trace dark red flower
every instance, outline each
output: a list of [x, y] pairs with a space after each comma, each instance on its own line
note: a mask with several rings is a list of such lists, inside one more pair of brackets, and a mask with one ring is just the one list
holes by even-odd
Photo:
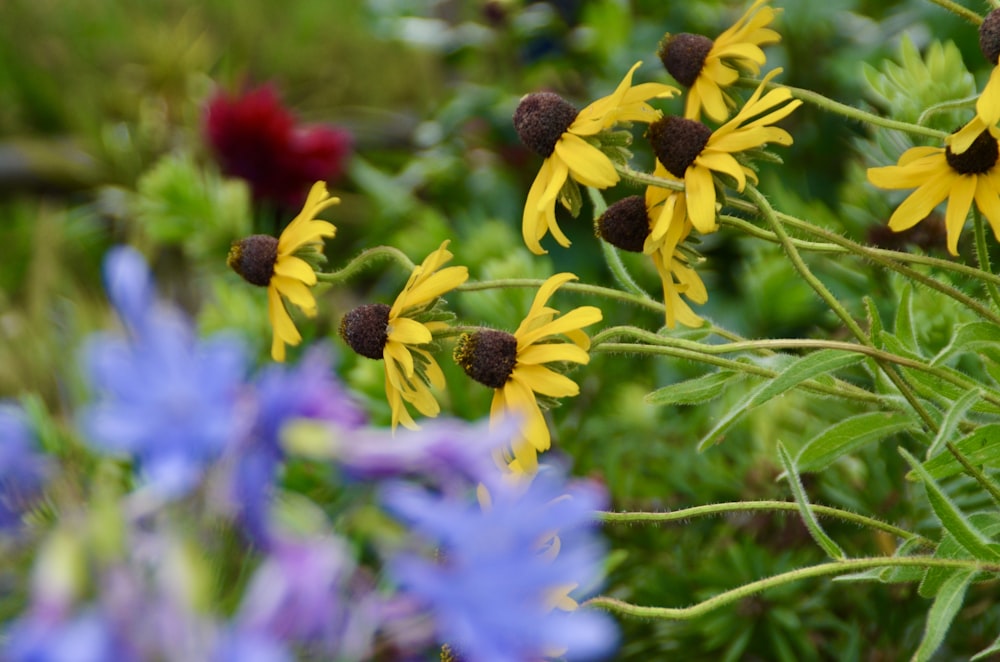
[[232, 97], [220, 91], [210, 101], [205, 115], [204, 128], [206, 138], [225, 175], [243, 178], [250, 184], [255, 200], [293, 207], [301, 205], [310, 186], [317, 181], [331, 182], [343, 175], [352, 145], [351, 135], [345, 129], [324, 125], [297, 125], [295, 116], [282, 103], [273, 85], [265, 85]]

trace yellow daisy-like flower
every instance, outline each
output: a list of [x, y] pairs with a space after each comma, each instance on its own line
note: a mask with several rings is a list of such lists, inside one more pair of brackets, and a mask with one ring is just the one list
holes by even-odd
[[567, 209], [572, 209], [572, 203], [563, 192], [569, 178], [586, 186], [602, 189], [615, 185], [620, 179], [611, 160], [598, 146], [600, 133], [622, 122], [652, 122], [662, 114], [647, 103], [649, 99], [670, 97], [678, 93], [678, 89], [659, 83], [648, 83], [632, 86], [632, 77], [640, 62], [632, 67], [612, 94], [596, 101], [580, 111], [554, 93], [537, 93], [524, 96], [513, 116], [514, 125], [523, 143], [545, 159], [529, 191], [522, 218], [522, 233], [526, 246], [535, 254], [546, 254], [539, 241], [550, 231], [563, 248], [571, 244], [556, 222], [555, 203], [558, 198]]
[[363, 356], [384, 361], [386, 397], [391, 409], [393, 431], [400, 424], [411, 429], [418, 428], [406, 406], [407, 402], [425, 416], [434, 417], [441, 411], [430, 387], [443, 388], [445, 384], [444, 373], [426, 346], [433, 341], [433, 332], [447, 328], [447, 323], [434, 319], [437, 299], [467, 281], [468, 269], [464, 266], [441, 267], [453, 258], [446, 240], [419, 265], [414, 268], [406, 284], [391, 307], [385, 304], [367, 304], [354, 309], [344, 316], [340, 326], [340, 334], [351, 348]]
[[288, 312], [283, 297], [299, 308], [309, 317], [315, 317], [317, 310], [316, 300], [309, 288], [317, 283], [314, 263], [322, 261], [323, 237], [334, 237], [337, 229], [333, 224], [316, 218], [321, 211], [340, 202], [339, 198], [330, 196], [324, 182], [316, 182], [311, 189], [302, 210], [288, 225], [277, 239], [267, 235], [255, 235], [233, 243], [226, 263], [251, 284], [267, 287], [268, 299], [268, 314], [273, 330], [271, 356], [275, 361], [284, 362], [286, 355], [286, 345], [298, 345], [302, 338]]
[[967, 150], [981, 133], [989, 127], [995, 127], [1000, 120], [1000, 10], [993, 10], [985, 18], [979, 29], [979, 43], [981, 51], [988, 62], [994, 66], [989, 79], [977, 101], [975, 118], [959, 131], [950, 137], [947, 143], [954, 154], [961, 154]]
[[553, 398], [569, 397], [579, 394], [579, 386], [572, 380], [544, 365], [562, 362], [584, 364], [589, 362], [590, 339], [581, 329], [602, 320], [601, 310], [592, 306], [578, 307], [563, 315], [546, 304], [558, 288], [577, 277], [570, 273], [559, 273], [547, 279], [539, 289], [528, 313], [514, 334], [501, 331], [486, 329], [463, 335], [456, 346], [454, 356], [456, 361], [471, 378], [495, 390], [491, 408], [491, 420], [497, 422], [509, 415], [521, 416], [523, 420], [518, 437], [512, 444], [512, 457], [508, 458], [508, 468], [516, 474], [534, 474], [537, 469], [537, 454], [548, 449], [551, 443], [550, 433], [535, 394]]
[[763, 95], [764, 86], [782, 70], [776, 69], [767, 75], [739, 112], [730, 120], [714, 131], [698, 121], [674, 116], [665, 117], [651, 124], [647, 135], [659, 162], [673, 176], [684, 181], [687, 213], [695, 229], [702, 233], [714, 232], [717, 228], [716, 215], [716, 189], [712, 172], [728, 175], [734, 180], [738, 191], [744, 191], [747, 179], [757, 183], [755, 171], [736, 159], [734, 155], [772, 143], [786, 146], [792, 144], [792, 138], [786, 130], [771, 125], [786, 117], [801, 104], [801, 100], [792, 100], [791, 93], [787, 88], [776, 88]]
[[[689, 327], [701, 326], [702, 320], [684, 299], [700, 304], [707, 302], [707, 291], [700, 277], [691, 265], [688, 256], [679, 249], [692, 230], [692, 225], [687, 217], [684, 193], [651, 186], [644, 197], [630, 196], [611, 205], [596, 221], [595, 228], [598, 236], [620, 249], [635, 252], [643, 252], [650, 255], [661, 280], [665, 313], [665, 323], [668, 328], [674, 328], [678, 322]], [[673, 179], [660, 166], [654, 174]]]
[[760, 46], [780, 42], [780, 35], [768, 27], [779, 10], [766, 6], [767, 0], [756, 0], [740, 19], [713, 41], [704, 36], [685, 33], [665, 37], [660, 46], [658, 54], [668, 72], [679, 82], [689, 88], [684, 115], [689, 119], [700, 120], [702, 111], [715, 122], [723, 122], [729, 117], [731, 107], [735, 105], [723, 91], [739, 79], [739, 68], [757, 76], [767, 59]]
[[979, 134], [968, 149], [960, 154], [955, 154], [950, 147], [914, 147], [904, 152], [895, 166], [870, 168], [867, 172], [869, 182], [878, 187], [888, 189], [917, 188], [896, 210], [889, 219], [889, 228], [895, 231], [906, 230], [923, 220], [943, 201], [948, 200], [945, 218], [948, 252], [957, 256], [957, 242], [973, 201], [989, 222], [996, 235], [1000, 239], [1000, 169], [997, 165], [999, 154], [997, 129], [991, 127]]

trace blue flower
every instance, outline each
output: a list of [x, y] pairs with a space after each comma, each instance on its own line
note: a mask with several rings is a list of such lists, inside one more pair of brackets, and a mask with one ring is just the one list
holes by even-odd
[[100, 452], [132, 458], [149, 483], [168, 496], [183, 494], [196, 484], [207, 465], [216, 460], [241, 432], [240, 397], [246, 370], [246, 359], [242, 344], [231, 338], [198, 339], [188, 319], [173, 309], [154, 307], [152, 288], [146, 286], [149, 275], [130, 253], [112, 252], [106, 263], [106, 278], [119, 313], [133, 333], [129, 337], [98, 335], [89, 341], [82, 354], [85, 372], [97, 400], [81, 412], [81, 428], [89, 445]]
[[603, 550], [595, 531], [595, 511], [604, 504], [603, 493], [592, 484], [567, 484], [558, 470], [541, 471], [529, 484], [494, 483], [483, 507], [469, 499], [462, 500], [421, 487], [398, 483], [385, 490], [384, 500], [389, 509], [411, 526], [412, 531], [431, 553], [403, 552], [388, 562], [388, 571], [401, 590], [425, 606], [434, 620], [439, 644], [448, 644], [461, 658], [483, 662], [521, 662], [559, 653], [568, 659], [592, 658], [610, 652], [618, 639], [615, 628], [608, 614], [575, 608], [566, 593], [576, 587], [592, 589], [599, 578]]
[[0, 650], [3, 659], [12, 662], [107, 662], [111, 660], [118, 662], [138, 662], [139, 658], [116, 633], [106, 617], [99, 611], [91, 609], [65, 620], [38, 618], [30, 618], [17, 622], [8, 634], [5, 646]]
[[33, 436], [23, 411], [14, 405], [0, 401], [0, 532], [15, 529], [20, 523], [22, 513], [41, 492], [47, 470], [47, 463], [44, 457], [35, 450]]
[[237, 630], [229, 630], [221, 633], [212, 654], [211, 662], [294, 662], [294, 657], [285, 646], [264, 634]]
[[236, 458], [232, 489], [241, 522], [254, 542], [261, 547], [267, 547], [271, 534], [267, 516], [267, 509], [280, 463], [286, 456], [279, 440], [282, 429], [288, 422], [298, 419], [306, 419], [334, 424], [342, 430], [353, 430], [365, 424], [366, 414], [337, 379], [332, 369], [331, 352], [327, 346], [318, 345], [309, 349], [295, 368], [280, 363], [269, 365], [256, 379], [254, 392], [257, 405], [255, 422], [250, 432], [235, 449]]

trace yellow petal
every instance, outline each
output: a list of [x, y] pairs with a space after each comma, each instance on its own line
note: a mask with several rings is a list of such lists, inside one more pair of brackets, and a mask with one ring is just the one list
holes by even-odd
[[526, 246], [533, 254], [540, 255], [547, 253], [541, 246], [540, 240], [547, 233], [548, 225], [545, 215], [540, 209], [542, 195], [548, 187], [553, 175], [553, 167], [551, 158], [544, 161], [529, 190], [522, 217], [522, 236]]
[[962, 229], [967, 219], [977, 186], [978, 175], [963, 175], [956, 178], [951, 190], [946, 211], [947, 244], [949, 252], [953, 255], [957, 255], [957, 242]]
[[552, 397], [571, 397], [579, 394], [579, 387], [574, 381], [563, 375], [557, 373], [546, 367], [538, 365], [519, 365], [513, 371], [510, 379], [518, 381], [535, 392]]
[[507, 410], [523, 418], [521, 434], [536, 450], [543, 451], [548, 449], [551, 441], [547, 425], [533, 393], [525, 384], [512, 379], [511, 378], [503, 388]]
[[1000, 66], [995, 66], [991, 72], [990, 77], [979, 98], [976, 105], [976, 110], [977, 116], [985, 125], [990, 127], [995, 126], [1000, 119]]
[[314, 270], [308, 263], [301, 259], [293, 256], [284, 256], [277, 259], [274, 266], [274, 272], [275, 274], [299, 281], [307, 285], [314, 285], [317, 281], [316, 275]]
[[521, 335], [515, 334], [518, 339], [518, 347], [519, 351], [546, 337], [564, 334], [568, 331], [580, 328], [601, 321], [602, 315], [600, 309], [592, 306], [583, 306], [572, 310], [548, 323]]
[[386, 372], [390, 378], [394, 387], [398, 389], [403, 389], [405, 379], [413, 378], [414, 372], [414, 365], [412, 356], [406, 346], [396, 342], [387, 341], [383, 349], [383, 360], [389, 363], [394, 362], [399, 370], [395, 371], [391, 370]]
[[716, 197], [713, 179], [710, 170], [691, 165], [685, 174], [686, 199], [688, 210], [688, 216], [696, 230], [704, 234], [713, 232], [717, 229], [716, 218]]
[[586, 351], [574, 344], [562, 343], [547, 343], [543, 344], [532, 344], [517, 354], [517, 365], [531, 365], [543, 363], [563, 361], [584, 364], [589, 363], [589, 355]]
[[739, 162], [729, 153], [712, 151], [706, 150], [696, 157], [694, 164], [697, 167], [705, 168], [722, 173], [727, 174], [735, 179], [737, 184], [737, 189], [741, 191], [745, 188], [746, 180], [743, 168]]
[[578, 136], [565, 132], [555, 145], [555, 151], [561, 160], [566, 163], [573, 178], [586, 186], [602, 189], [612, 186], [618, 182], [620, 178], [609, 158], [601, 151]]
[[581, 110], [569, 128], [575, 135], [593, 135], [613, 124], [615, 120], [614, 113], [620, 106], [631, 85], [632, 78], [634, 73], [642, 63], [640, 61], [635, 63], [624, 77], [612, 94], [597, 100]]
[[270, 286], [289, 299], [289, 301], [301, 309], [303, 313], [310, 317], [314, 317], [317, 313], [317, 307], [315, 299], [310, 289], [300, 281], [295, 279], [275, 274], [271, 280]]
[[930, 180], [915, 190], [896, 210], [890, 218], [889, 223], [890, 230], [898, 231], [905, 230], [926, 218], [937, 205], [947, 198], [954, 181], [958, 176], [953, 174], [946, 174]]

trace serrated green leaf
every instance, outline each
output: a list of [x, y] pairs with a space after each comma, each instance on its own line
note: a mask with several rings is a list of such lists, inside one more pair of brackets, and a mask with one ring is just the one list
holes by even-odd
[[[1000, 424], [993, 423], [979, 427], [970, 435], [956, 442], [957, 447], [970, 463], [979, 467], [1000, 466]], [[924, 467], [934, 479], [940, 480], [962, 472], [964, 468], [951, 453], [939, 453], [924, 463]]]
[[688, 405], [704, 403], [713, 400], [722, 394], [724, 386], [731, 380], [741, 378], [742, 374], [729, 371], [718, 371], [661, 388], [646, 395], [644, 399], [646, 403], [654, 405]]
[[919, 346], [913, 324], [912, 299], [912, 295], [913, 289], [911, 284], [907, 283], [901, 289], [894, 328], [894, 334], [899, 341], [905, 346], [912, 351], [919, 352]]
[[870, 412], [849, 418], [832, 426], [815, 437], [805, 444], [796, 458], [796, 465], [800, 471], [817, 471], [824, 468], [840, 457], [854, 451], [867, 444], [901, 431], [918, 429], [918, 425], [910, 415], [902, 413]]
[[971, 389], [959, 399], [954, 402], [952, 406], [947, 412], [933, 441], [925, 454], [928, 459], [934, 456], [944, 447], [947, 442], [952, 441], [959, 424], [973, 404], [982, 397], [982, 391], [977, 387]]
[[951, 534], [959, 544], [976, 559], [988, 562], [995, 562], [1000, 558], [1000, 554], [979, 529], [974, 526], [948, 497], [919, 461], [901, 447], [899, 451], [907, 462], [923, 481], [928, 498], [935, 513], [947, 532]]
[[916, 662], [926, 662], [940, 646], [948, 631], [955, 616], [963, 604], [967, 590], [975, 571], [961, 570], [954, 573], [943, 585], [935, 598], [927, 617], [923, 638], [912, 659]]
[[824, 349], [807, 355], [796, 360], [765, 386], [749, 404], [749, 406], [757, 406], [787, 391], [801, 383], [809, 379], [826, 374], [838, 369], [859, 363], [864, 359], [864, 355], [857, 353], [840, 350]]
[[995, 347], [1000, 344], [1000, 327], [994, 324], [985, 322], [971, 322], [957, 327], [948, 345], [943, 348], [931, 361], [931, 365], [939, 365], [947, 359], [959, 354], [977, 351], [984, 347]]
[[845, 558], [845, 554], [835, 541], [827, 535], [820, 525], [809, 505], [809, 501], [799, 476], [795, 469], [795, 465], [783, 444], [779, 442], [777, 446], [780, 461], [804, 522], [809, 532], [820, 547], [834, 560], [841, 560]]

